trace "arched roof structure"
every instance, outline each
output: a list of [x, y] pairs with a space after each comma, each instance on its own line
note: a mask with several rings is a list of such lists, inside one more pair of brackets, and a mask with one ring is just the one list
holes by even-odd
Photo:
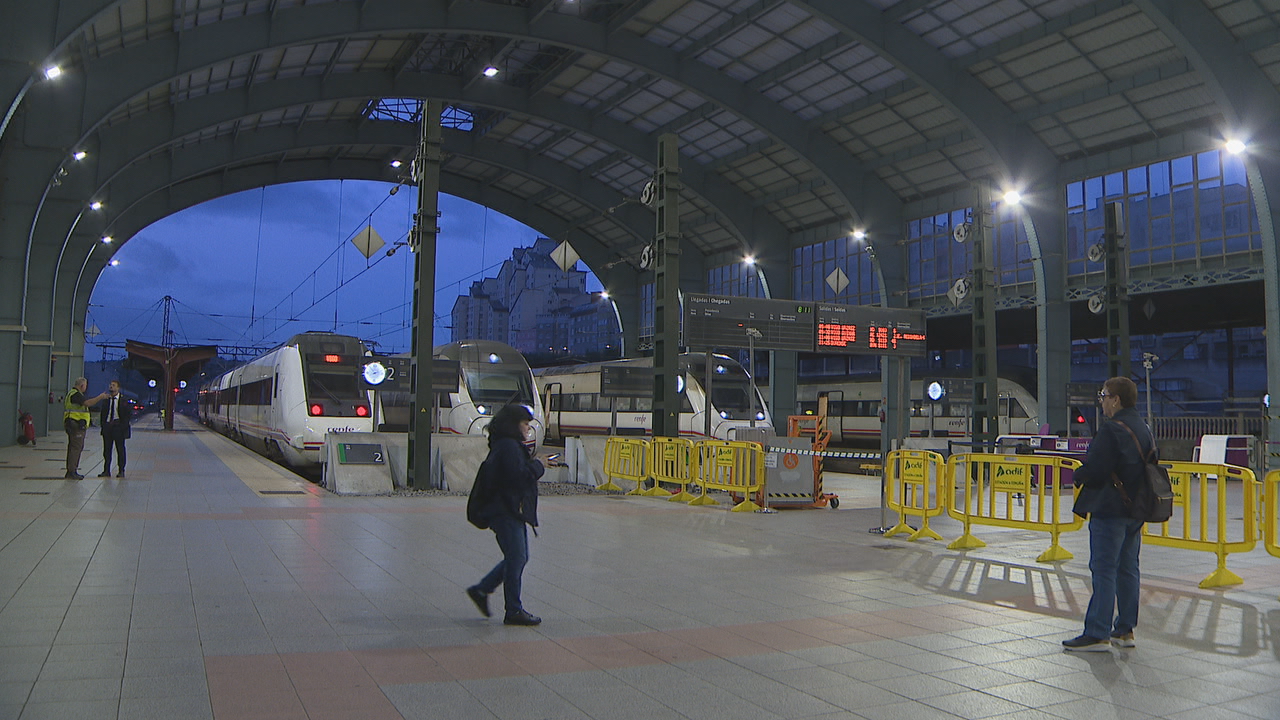
[[[386, 163], [412, 153], [414, 126], [387, 109], [386, 99], [436, 97], [472, 120], [447, 138], [444, 171], [459, 194], [497, 198], [518, 219], [549, 232], [575, 233], [592, 267], [628, 268], [644, 241], [646, 212], [631, 202], [652, 174], [659, 134], [680, 137], [684, 186], [682, 228], [690, 253], [709, 262], [749, 250], [766, 259], [762, 268], [775, 295], [790, 297], [792, 247], [865, 229], [877, 249], [886, 303], [904, 304], [902, 231], [905, 220], [967, 206], [976, 180], [1016, 186], [1040, 201], [1025, 213], [1035, 272], [1035, 287], [1006, 289], [1038, 313], [1042, 347], [1067, 324], [1061, 183], [1184, 152], [1215, 148], [1227, 133], [1243, 132], [1259, 151], [1248, 163], [1263, 236], [1262, 251], [1240, 262], [1267, 268], [1269, 378], [1280, 386], [1275, 214], [1280, 207], [1280, 8], [1274, 0], [1210, 3], [1200, 0], [288, 0], [0, 0], [0, 257], [0, 355], [17, 373], [0, 376], [0, 407], [21, 404], [20, 392], [42, 393], [49, 351], [74, 352], [74, 297], [85, 299], [102, 251], [93, 250], [102, 231], [125, 243], [143, 220], [173, 213], [193, 198], [290, 177], [396, 177]], [[104, 213], [86, 210], [95, 198], [108, 201]]]

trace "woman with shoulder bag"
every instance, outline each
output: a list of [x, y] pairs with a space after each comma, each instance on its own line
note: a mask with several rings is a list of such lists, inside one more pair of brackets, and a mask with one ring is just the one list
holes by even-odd
[[522, 573], [528, 559], [528, 538], [526, 524], [536, 529], [538, 525], [537, 514], [538, 480], [546, 472], [543, 459], [531, 457], [524, 443], [530, 432], [531, 412], [526, 406], [511, 404], [500, 409], [488, 426], [489, 452], [484, 464], [491, 491], [482, 501], [479, 514], [495, 534], [504, 558], [479, 582], [465, 591], [485, 617], [491, 616], [487, 598], [500, 584], [504, 587], [505, 625], [537, 626], [542, 619], [524, 610], [521, 599]]

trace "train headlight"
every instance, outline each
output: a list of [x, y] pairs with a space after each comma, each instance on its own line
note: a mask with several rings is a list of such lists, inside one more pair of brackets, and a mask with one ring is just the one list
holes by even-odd
[[764, 420], [765, 416], [763, 412], [759, 411], [756, 414], [756, 419], [759, 420]]
[[683, 375], [678, 375], [676, 379], [676, 385], [677, 393], [683, 393], [685, 390], [685, 380]]
[[387, 369], [381, 362], [370, 362], [363, 367], [363, 379], [370, 385], [379, 385], [385, 381], [387, 377]]
[[476, 409], [479, 414], [483, 415], [487, 414], [487, 408], [482, 405], [477, 405]]
[[724, 374], [727, 372], [727, 368], [722, 365], [717, 365], [715, 368], [715, 374]]
[[728, 419], [728, 416], [729, 417], [727, 412], [722, 410], [718, 413], [722, 419]]
[[488, 362], [492, 364], [497, 364], [501, 362], [501, 357], [495, 353], [490, 353], [488, 357]]

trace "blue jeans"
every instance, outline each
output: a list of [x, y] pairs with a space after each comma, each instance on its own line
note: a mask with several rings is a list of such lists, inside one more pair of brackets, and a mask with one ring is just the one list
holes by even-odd
[[1101, 517], [1094, 515], [1089, 518], [1090, 548], [1089, 566], [1092, 576], [1092, 595], [1086, 612], [1084, 634], [1094, 638], [1105, 639], [1113, 633], [1120, 634], [1131, 632], [1137, 624], [1140, 586], [1139, 559], [1143, 522], [1125, 517]]
[[492, 519], [491, 525], [504, 558], [476, 586], [486, 594], [494, 592], [499, 585], [503, 585], [506, 615], [511, 615], [519, 612], [523, 609], [521, 599], [522, 574], [528, 559], [527, 529], [524, 522], [512, 517], [504, 515]]

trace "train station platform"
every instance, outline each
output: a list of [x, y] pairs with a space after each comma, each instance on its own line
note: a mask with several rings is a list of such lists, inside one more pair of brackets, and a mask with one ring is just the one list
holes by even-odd
[[[1076, 655], [1063, 652], [1059, 641], [1078, 634], [1089, 595], [1086, 532], [1067, 533], [1062, 542], [1076, 559], [1058, 564], [1036, 563], [1045, 535], [984, 527], [985, 548], [964, 552], [867, 533], [880, 523], [877, 479], [846, 476], [828, 483], [843, 499], [838, 510], [789, 510], [767, 515], [679, 505], [653, 498], [592, 494], [543, 497], [541, 535], [532, 539], [524, 602], [545, 621], [537, 628], [509, 627], [479, 616], [463, 592], [500, 558], [492, 534], [467, 525], [461, 495], [337, 497], [183, 418], [170, 433], [151, 415], [134, 426], [126, 479], [100, 478], [100, 440], [91, 429], [78, 481], [63, 481], [64, 438], [41, 438], [37, 447], [0, 447], [0, 720], [167, 719], [725, 720], [787, 718], [834, 720], [1280, 718], [1280, 560], [1258, 550], [1230, 558], [1245, 585], [1202, 591], [1196, 584], [1215, 565], [1212, 556], [1146, 546], [1143, 608], [1135, 649]], [[932, 523], [948, 539], [959, 535], [959, 524], [945, 519]]]

